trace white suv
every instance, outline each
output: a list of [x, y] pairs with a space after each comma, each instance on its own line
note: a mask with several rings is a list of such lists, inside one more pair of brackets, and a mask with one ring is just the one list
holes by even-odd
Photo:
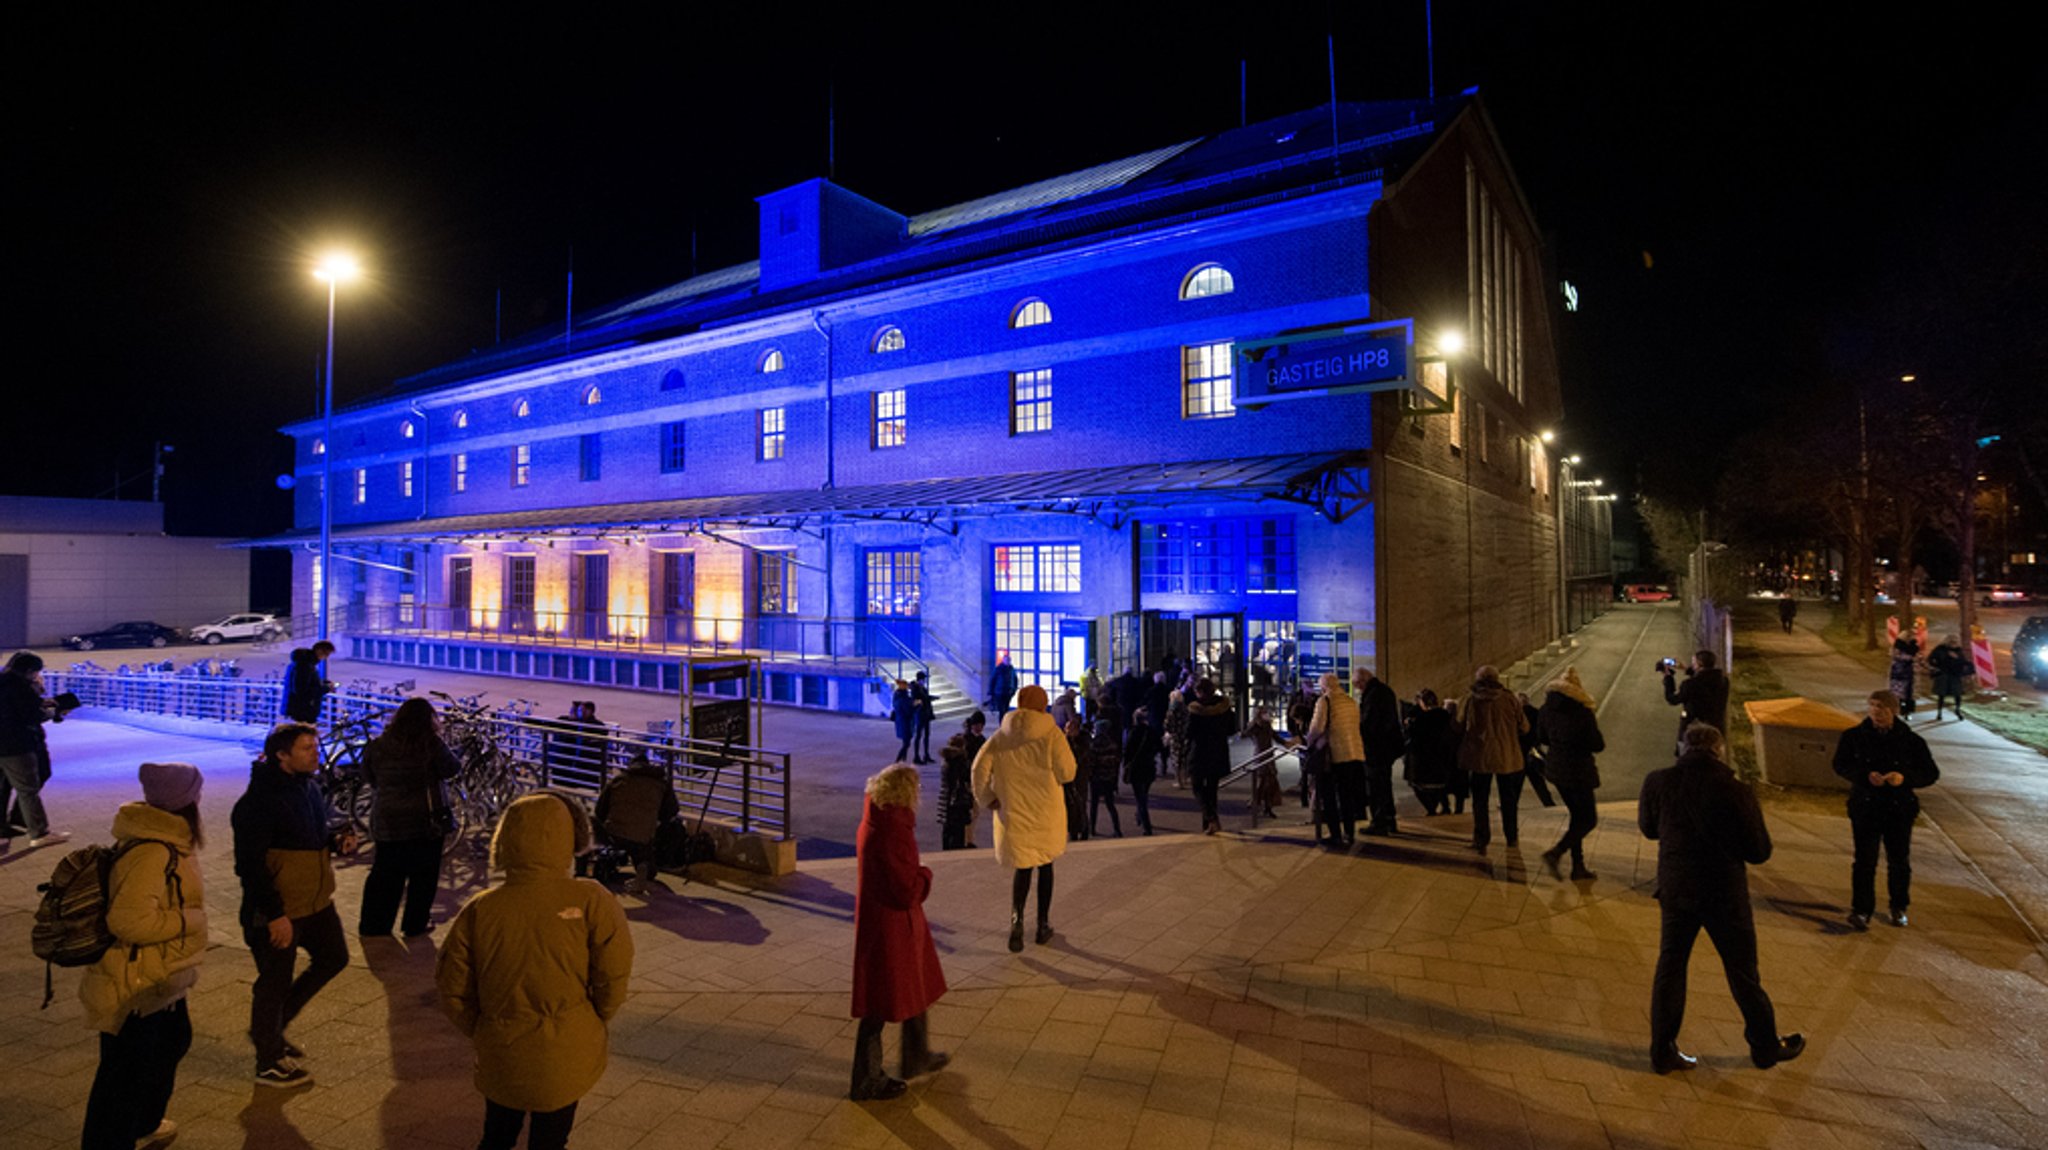
[[190, 634], [193, 640], [216, 646], [224, 641], [257, 640], [269, 641], [286, 634], [286, 626], [276, 616], [267, 614], [243, 613], [228, 616], [218, 621], [192, 628]]

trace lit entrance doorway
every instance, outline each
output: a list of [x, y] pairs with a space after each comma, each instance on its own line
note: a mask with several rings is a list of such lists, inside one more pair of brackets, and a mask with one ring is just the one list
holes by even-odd
[[571, 569], [570, 599], [572, 612], [572, 633], [577, 639], [604, 640], [609, 638], [609, 554], [584, 552], [574, 554]]

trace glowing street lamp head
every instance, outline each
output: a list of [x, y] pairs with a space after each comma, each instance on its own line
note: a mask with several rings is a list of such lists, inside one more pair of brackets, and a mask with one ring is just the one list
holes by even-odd
[[1462, 334], [1454, 329], [1448, 329], [1439, 333], [1437, 339], [1437, 347], [1440, 353], [1446, 355], [1457, 355], [1465, 349], [1465, 341]]
[[1546, 444], [1554, 442], [1555, 438], [1555, 432], [1546, 428], [1539, 433], [1539, 437], [1542, 442]]
[[1565, 462], [1570, 465], [1575, 466], [1579, 465], [1582, 461], [1582, 457], [1577, 454], [1573, 454], [1566, 457]]
[[346, 253], [333, 253], [324, 257], [313, 273], [317, 279], [331, 283], [343, 283], [357, 278], [360, 273], [359, 264], [353, 256]]

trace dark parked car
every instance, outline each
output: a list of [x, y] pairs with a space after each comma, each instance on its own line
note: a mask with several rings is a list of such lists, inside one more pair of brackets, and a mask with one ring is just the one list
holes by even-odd
[[176, 629], [145, 621], [131, 621], [116, 624], [100, 631], [72, 636], [64, 640], [64, 646], [86, 652], [98, 648], [127, 647], [144, 647], [161, 648], [170, 643], [182, 641], [182, 635]]
[[2038, 686], [2048, 686], [2048, 615], [2035, 615], [2026, 619], [2013, 641], [2012, 649], [2015, 677], [2026, 680]]

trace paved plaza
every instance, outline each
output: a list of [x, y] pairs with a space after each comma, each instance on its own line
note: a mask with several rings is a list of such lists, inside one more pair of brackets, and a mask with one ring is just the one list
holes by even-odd
[[[1683, 1041], [1701, 1068], [1661, 1078], [1647, 1068], [1649, 986], [1658, 937], [1653, 847], [1635, 831], [1633, 778], [1668, 759], [1670, 711], [1628, 716], [1610, 712], [1601, 826], [1589, 841], [1590, 885], [1552, 880], [1538, 860], [1565, 817], [1526, 798], [1521, 846], [1472, 854], [1466, 816], [1417, 817], [1404, 795], [1402, 835], [1340, 855], [1313, 848], [1294, 818], [1251, 828], [1234, 802], [1221, 837], [1178, 833], [1077, 843], [1059, 864], [1052, 944], [1006, 952], [1008, 879], [986, 851], [925, 854], [936, 875], [928, 909], [952, 989], [931, 1014], [935, 1040], [955, 1061], [894, 1103], [847, 1103], [854, 1025], [848, 1018], [854, 861], [813, 856], [780, 882], [709, 868], [627, 905], [637, 952], [630, 1000], [613, 1027], [610, 1069], [579, 1111], [576, 1144], [594, 1147], [1148, 1147], [1325, 1146], [1622, 1147], [2048, 1146], [2048, 949], [2041, 940], [2048, 761], [1960, 724], [1923, 725], [1945, 770], [1918, 834], [1912, 926], [1847, 928], [1848, 830], [1838, 795], [1766, 791], [1776, 856], [1752, 872], [1764, 978], [1785, 1029], [1807, 1034], [1806, 1056], [1768, 1072], [1753, 1069], [1712, 947], [1699, 944]], [[246, 746], [77, 720], [51, 729], [59, 775], [47, 794], [57, 824], [100, 839], [141, 758], [188, 758], [208, 772], [206, 867], [215, 943], [191, 1007], [197, 1035], [171, 1108], [183, 1147], [473, 1146], [482, 1120], [465, 1044], [433, 1006], [433, 943], [351, 942], [353, 961], [293, 1029], [318, 1082], [297, 1092], [255, 1088], [245, 1026], [252, 967], [236, 931], [227, 814], [247, 775]], [[59, 972], [59, 1001], [39, 1012], [43, 973], [25, 942], [35, 889], [58, 855], [15, 845], [0, 871], [0, 1145], [16, 1150], [75, 1145], [97, 1049], [73, 996], [77, 973]], [[1655, 689], [1636, 661], [1662, 651], [1673, 616], [1619, 610], [1591, 628], [1576, 656], [1591, 668], [1609, 644], [1630, 653], [1588, 685], [1624, 693]], [[1841, 705], [1867, 691], [1863, 674], [1801, 633], [1768, 651], [1787, 683]], [[351, 927], [366, 865], [344, 867], [339, 902]], [[839, 796], [872, 764], [856, 759], [835, 768]], [[471, 887], [482, 880], [474, 859], [458, 859], [451, 877]]]

